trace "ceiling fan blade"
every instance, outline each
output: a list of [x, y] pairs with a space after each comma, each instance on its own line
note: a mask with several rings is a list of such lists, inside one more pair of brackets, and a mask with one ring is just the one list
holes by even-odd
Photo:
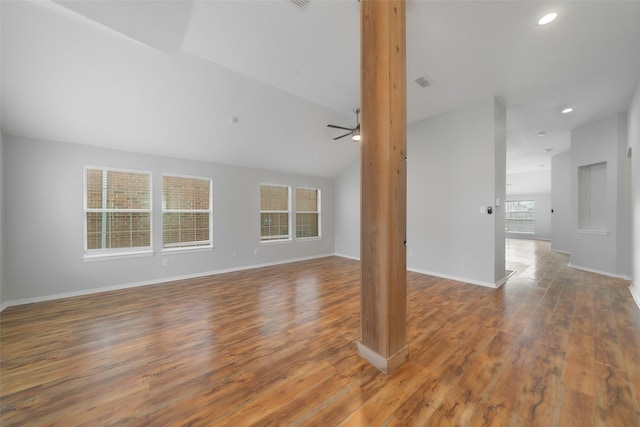
[[352, 132], [348, 132], [350, 133], [347, 133], [343, 135], [333, 138], [333, 140], [337, 140], [343, 138], [347, 136], [352, 135]]
[[329, 124], [326, 126], [329, 127], [339, 129], [351, 131], [355, 130], [352, 128], [348, 128], [335, 125]]

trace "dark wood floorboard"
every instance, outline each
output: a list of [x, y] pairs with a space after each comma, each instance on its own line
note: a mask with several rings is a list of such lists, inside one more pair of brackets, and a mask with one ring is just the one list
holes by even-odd
[[496, 290], [409, 272], [407, 299], [409, 361], [392, 376], [383, 375], [357, 356], [355, 344], [359, 337], [359, 262], [333, 257], [112, 292], [11, 307], [0, 314], [0, 425], [5, 426], [145, 426], [149, 425], [436, 426], [640, 426], [640, 313], [630, 294], [627, 281], [570, 269], [567, 255], [550, 252], [548, 242], [509, 240], [507, 246], [508, 268], [515, 271], [505, 286]]

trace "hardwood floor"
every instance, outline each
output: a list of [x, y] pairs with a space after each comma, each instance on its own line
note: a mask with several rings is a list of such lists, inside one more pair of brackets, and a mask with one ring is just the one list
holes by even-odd
[[139, 288], [12, 307], [0, 313], [0, 422], [1, 426], [34, 425], [87, 426], [190, 425], [447, 426], [640, 426], [640, 313], [627, 288], [629, 282], [567, 268], [568, 256], [550, 252], [548, 242], [510, 240], [507, 247], [508, 267], [517, 271], [503, 288], [495, 290], [408, 272], [407, 298], [409, 361], [390, 377], [379, 372], [355, 355], [359, 334], [359, 262], [335, 257]]

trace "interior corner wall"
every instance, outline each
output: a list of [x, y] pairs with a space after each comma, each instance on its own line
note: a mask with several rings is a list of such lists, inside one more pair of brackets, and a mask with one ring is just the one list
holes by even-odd
[[[506, 141], [502, 134], [505, 119], [504, 108], [495, 99], [491, 98], [478, 103], [412, 124], [408, 127], [407, 230], [408, 269], [486, 286], [495, 286], [504, 274], [504, 204], [495, 207], [496, 198], [505, 199]], [[485, 213], [489, 205], [498, 215]]]
[[551, 209], [553, 209], [550, 226], [551, 250], [564, 253], [570, 253], [570, 227], [572, 215], [571, 210], [571, 154], [568, 152], [552, 157], [551, 178]]
[[640, 82], [639, 82], [632, 100], [628, 115], [628, 145], [631, 149], [631, 198], [632, 237], [631, 246], [631, 273], [632, 281], [631, 290], [638, 305], [640, 308]]
[[551, 194], [525, 194], [523, 195], [513, 195], [507, 196], [507, 200], [512, 201], [532, 200], [535, 201], [535, 225], [533, 234], [527, 233], [517, 233], [507, 232], [505, 237], [512, 238], [547, 240], [551, 239]]
[[360, 162], [359, 158], [353, 162], [335, 179], [335, 205], [336, 209], [335, 216], [336, 220], [335, 227], [335, 239], [334, 237], [336, 255], [360, 260]]
[[[182, 278], [330, 255], [334, 253], [333, 239], [334, 231], [333, 179], [304, 176], [143, 154], [5, 135], [3, 139], [3, 182], [12, 182], [4, 187], [3, 221], [11, 226], [3, 229], [4, 256], [3, 302], [23, 303], [63, 295], [89, 293], [98, 290], [152, 283]], [[152, 228], [154, 256], [145, 257], [83, 261], [84, 249], [83, 173], [85, 165], [148, 171], [152, 173]], [[161, 177], [163, 172], [211, 178], [213, 183], [213, 230], [214, 250], [174, 252], [161, 252], [162, 214], [161, 209]], [[259, 186], [261, 182], [320, 188], [322, 198], [322, 238], [308, 240], [294, 239], [288, 242], [261, 244], [259, 225]], [[163, 258], [168, 260], [168, 266], [161, 265]]]
[[[628, 255], [619, 251], [619, 241], [621, 233], [629, 232], [628, 224], [620, 223], [620, 206], [624, 205], [620, 198], [620, 168], [624, 167], [621, 155], [620, 144], [626, 143], [626, 131], [621, 135], [622, 124], [626, 124], [626, 113], [621, 113], [575, 129], [571, 133], [571, 208], [572, 214], [570, 230], [571, 258], [571, 266], [610, 275], [626, 277], [630, 273], [624, 268], [620, 269], [619, 259]], [[605, 200], [595, 201], [606, 208], [606, 230], [586, 230], [578, 228], [579, 204], [579, 167], [596, 164], [606, 162], [606, 182], [604, 183], [606, 196]]]

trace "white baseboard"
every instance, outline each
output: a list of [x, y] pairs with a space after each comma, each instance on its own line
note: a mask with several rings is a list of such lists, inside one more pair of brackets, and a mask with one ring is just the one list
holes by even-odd
[[640, 309], [640, 294], [638, 289], [635, 289], [638, 287], [631, 284], [629, 287], [629, 289], [635, 302], [639, 309]]
[[360, 261], [360, 257], [356, 257], [348, 255], [336, 253], [333, 254], [336, 256], [346, 258], [354, 260]]
[[[448, 275], [409, 267], [407, 267], [407, 271], [410, 271], [422, 274], [443, 278], [457, 281], [496, 289], [503, 285], [507, 280], [506, 276], [501, 279], [495, 284], [488, 282], [484, 282], [471, 279]], [[360, 258], [336, 253], [333, 255], [355, 260], [360, 261]]]
[[568, 266], [575, 269], [589, 272], [607, 276], [610, 277], [617, 278], [625, 280], [631, 280], [630, 276], [607, 272], [599, 270], [581, 266], [570, 263], [569, 262]]
[[551, 248], [551, 251], [554, 252], [564, 254], [570, 255], [570, 252], [556, 249]]
[[407, 270], [418, 273], [442, 278], [475, 285], [497, 289], [506, 282], [506, 277], [505, 277], [496, 283], [487, 282], [455, 276], [418, 269], [408, 267]]
[[4, 302], [0, 307], [0, 312], [7, 307], [72, 297], [137, 287], [150, 285], [167, 283], [176, 281], [226, 273], [284, 264], [322, 258], [333, 256], [333, 254], [318, 255], [271, 262], [211, 271], [196, 273], [187, 275], [177, 276], [155, 279], [147, 281], [135, 282], [98, 288], [94, 288], [78, 291], [68, 292], [16, 300]]

